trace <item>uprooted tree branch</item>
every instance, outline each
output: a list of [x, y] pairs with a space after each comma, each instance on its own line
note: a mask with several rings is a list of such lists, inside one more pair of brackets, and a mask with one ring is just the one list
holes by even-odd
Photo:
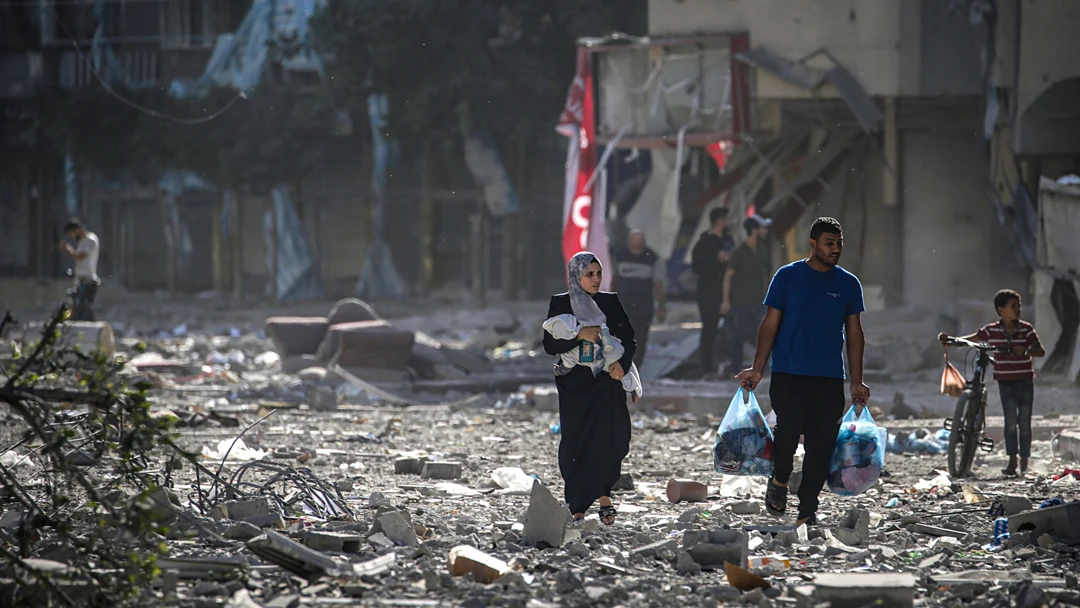
[[12, 363], [1, 370], [7, 378], [0, 391], [8, 420], [7, 438], [14, 442], [0, 450], [0, 503], [5, 511], [0, 526], [0, 553], [7, 565], [0, 581], [0, 605], [112, 606], [138, 602], [159, 573], [156, 564], [167, 530], [160, 523], [170, 519], [171, 511], [160, 497], [170, 484], [175, 445], [171, 419], [152, 415], [148, 398], [149, 382], [128, 386], [123, 376], [124, 362], [59, 346], [58, 339], [67, 311], [62, 307], [45, 326], [41, 339], [24, 353], [13, 347]]

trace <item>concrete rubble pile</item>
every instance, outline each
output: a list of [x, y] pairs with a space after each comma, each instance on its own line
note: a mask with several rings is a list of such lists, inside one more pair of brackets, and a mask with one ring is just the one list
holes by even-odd
[[[133, 355], [138, 341], [148, 348], [129, 362], [131, 376], [154, 383], [155, 411], [181, 419], [180, 443], [232, 487], [208, 492], [214, 480], [196, 477], [192, 466], [180, 468], [163, 496], [162, 523], [169, 526], [159, 582], [149, 592], [161, 605], [293, 608], [338, 605], [431, 606], [712, 606], [734, 604], [768, 607], [957, 606], [1060, 606], [1080, 604], [1080, 504], [1077, 499], [1079, 433], [1036, 437], [1031, 475], [1025, 480], [1002, 478], [1003, 449], [976, 458], [974, 479], [949, 479], [943, 455], [917, 451], [889, 455], [879, 485], [854, 499], [823, 493], [818, 526], [794, 526], [794, 494], [787, 519], [769, 517], [762, 504], [766, 479], [713, 473], [710, 453], [715, 430], [730, 397], [716, 401], [708, 414], [634, 412], [634, 440], [614, 497], [619, 512], [615, 526], [603, 526], [592, 511], [584, 522], [573, 522], [564, 504], [558, 468], [558, 414], [523, 403], [506, 406], [510, 393], [468, 391], [458, 399], [375, 373], [382, 369], [414, 375], [418, 347], [457, 351], [444, 361], [467, 378], [521, 369], [523, 362], [441, 343], [412, 324], [362, 317], [371, 308], [354, 302], [336, 307], [324, 320], [275, 317], [266, 322], [266, 339], [255, 335], [117, 339], [117, 351]], [[21, 513], [5, 510], [0, 517], [0, 543], [22, 525]], [[64, 567], [64, 557], [32, 544], [26, 557]], [[287, 374], [282, 363], [297, 356], [312, 365]], [[6, 467], [28, 453], [20, 448], [2, 456]], [[933, 421], [919, 421], [892, 434], [934, 427]], [[198, 484], [213, 499], [199, 502], [191, 489]]]

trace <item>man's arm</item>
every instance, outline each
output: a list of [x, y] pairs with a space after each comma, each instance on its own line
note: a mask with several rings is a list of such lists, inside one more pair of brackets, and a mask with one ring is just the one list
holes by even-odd
[[722, 307], [721, 309], [724, 314], [730, 309], [730, 299], [731, 285], [735, 271], [734, 269], [729, 267], [726, 271], [723, 280], [723, 292]]
[[755, 356], [752, 369], [759, 374], [763, 372], [776, 338], [781, 321], [783, 313], [775, 308], [767, 307], [766, 314], [759, 326]]
[[863, 383], [863, 375], [865, 340], [864, 332], [861, 322], [861, 312], [846, 317], [845, 324], [848, 356], [849, 376], [851, 387], [851, 395], [853, 402], [864, 406], [869, 397], [869, 388]]
[[69, 243], [65, 241], [60, 241], [60, 250], [76, 260], [84, 260], [89, 254], [89, 252], [78, 250]]

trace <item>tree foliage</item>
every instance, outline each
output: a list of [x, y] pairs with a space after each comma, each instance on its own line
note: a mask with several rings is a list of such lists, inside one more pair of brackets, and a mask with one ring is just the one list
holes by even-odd
[[505, 137], [523, 140], [553, 129], [574, 74], [576, 38], [638, 29], [642, 3], [634, 1], [526, 0], [462, 0], [458, 2], [433, 2], [429, 0], [353, 0], [349, 2], [330, 2], [311, 20], [315, 47], [326, 59], [327, 78], [336, 101], [360, 112], [369, 93], [386, 93], [390, 99], [391, 127], [397, 136], [455, 134], [459, 132], [459, 108], [467, 108], [470, 121]]

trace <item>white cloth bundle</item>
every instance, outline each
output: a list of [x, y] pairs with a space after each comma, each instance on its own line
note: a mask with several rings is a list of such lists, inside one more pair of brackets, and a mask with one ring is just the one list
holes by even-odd
[[[592, 362], [580, 362], [579, 349], [575, 348], [561, 355], [561, 365], [567, 369], [571, 369], [577, 365], [589, 367], [595, 372], [610, 370], [611, 365], [619, 361], [625, 352], [622, 342], [609, 332], [606, 325], [601, 325], [601, 332], [606, 342], [600, 345]], [[544, 329], [556, 339], [565, 340], [575, 339], [582, 326], [573, 314], [564, 314], [547, 319], [543, 324]], [[629, 370], [626, 370], [622, 382], [624, 389], [628, 392], [636, 393], [639, 398], [642, 394], [642, 386], [636, 365], [632, 363]]]

